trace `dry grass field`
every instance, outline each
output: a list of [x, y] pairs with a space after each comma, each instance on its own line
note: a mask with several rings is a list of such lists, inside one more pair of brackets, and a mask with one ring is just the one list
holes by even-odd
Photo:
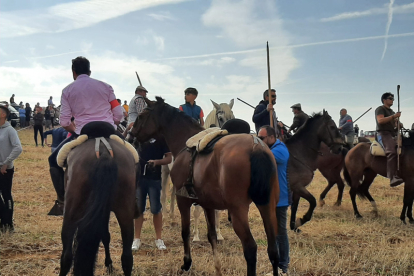
[[[290, 275], [414, 275], [414, 226], [402, 224], [398, 218], [402, 207], [403, 186], [391, 190], [386, 179], [378, 177], [373, 184], [371, 191], [378, 204], [379, 217], [372, 216], [369, 202], [358, 200], [360, 211], [364, 218], [358, 221], [354, 217], [347, 187], [342, 206], [334, 207], [337, 191], [335, 186], [326, 199], [326, 204], [323, 208], [317, 207], [311, 221], [303, 226], [300, 234], [289, 231], [291, 251]], [[15, 163], [16, 169], [13, 186], [13, 192], [15, 203], [15, 233], [0, 235], [0, 275], [58, 275], [61, 249], [60, 233], [62, 217], [50, 217], [46, 215], [55, 200], [55, 193], [49, 176], [47, 159], [51, 148], [34, 147], [32, 130], [24, 130], [19, 133], [24, 151]], [[152, 220], [149, 216], [144, 223], [142, 238], [144, 245], [139, 251], [134, 253], [134, 266], [133, 275], [214, 275], [214, 266], [210, 246], [206, 237], [206, 230], [204, 218], [201, 223], [201, 243], [192, 243], [193, 268], [190, 272], [184, 273], [180, 271], [183, 255], [183, 251], [179, 224], [180, 220], [177, 212], [173, 222], [168, 218], [164, 219], [163, 237], [168, 250], [161, 252], [155, 249]], [[218, 247], [224, 275], [245, 275], [246, 269], [241, 244], [227, 221], [226, 214], [222, 213], [221, 217], [222, 231], [225, 241], [220, 243]], [[265, 275], [271, 271], [271, 265], [267, 257], [265, 232], [257, 209], [252, 205], [250, 215], [250, 225], [258, 246], [258, 275]], [[110, 226], [111, 236], [111, 251], [115, 269], [115, 275], [122, 275], [120, 259], [122, 244], [119, 228], [115, 219], [111, 217]], [[318, 172], [308, 190], [317, 198], [328, 182]], [[96, 275], [105, 275], [103, 247], [101, 246], [96, 266]], [[298, 215], [302, 216], [309, 205], [301, 199]]]

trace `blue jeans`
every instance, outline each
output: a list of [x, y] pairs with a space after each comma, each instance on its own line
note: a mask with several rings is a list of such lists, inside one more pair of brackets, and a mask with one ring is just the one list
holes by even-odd
[[161, 180], [156, 180], [146, 179], [145, 177], [141, 177], [138, 187], [136, 191], [136, 196], [138, 201], [138, 205], [142, 213], [144, 213], [146, 208], [146, 199], [148, 194], [149, 196], [150, 206], [150, 210], [153, 215], [160, 213], [162, 209], [161, 198], [161, 191], [162, 187], [161, 184]]
[[276, 209], [276, 213], [278, 226], [277, 241], [279, 252], [279, 267], [283, 272], [287, 272], [290, 259], [289, 256], [289, 244], [287, 232], [287, 212], [288, 206], [284, 207], [277, 207]]

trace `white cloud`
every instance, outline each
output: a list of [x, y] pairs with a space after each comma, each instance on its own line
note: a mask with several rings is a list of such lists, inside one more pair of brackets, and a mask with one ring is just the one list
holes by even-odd
[[153, 39], [156, 47], [158, 51], [164, 51], [165, 46], [164, 39], [162, 36], [154, 35], [153, 34]]
[[52, 45], [46, 45], [46, 49], [54, 49], [56, 48]]
[[141, 45], [148, 45], [149, 41], [148, 40], [145, 36], [138, 36], [136, 40], [135, 41], [136, 44]]
[[72, 2], [56, 5], [48, 8], [35, 10], [23, 10], [7, 12], [0, 12], [0, 25], [3, 27], [0, 33], [0, 37], [12, 37], [29, 35], [39, 33], [55, 33], [88, 27], [106, 20], [114, 18], [136, 11], [161, 5], [179, 3], [189, 0], [143, 0], [139, 1], [131, 0], [107, 0], [103, 1], [99, 0], [88, 0], [80, 2]]
[[161, 12], [159, 13], [152, 13], [148, 14], [148, 16], [154, 19], [159, 21], [170, 20], [177, 20], [168, 12]]
[[8, 56], [8, 55], [4, 50], [0, 48], [0, 56]]
[[[320, 19], [321, 22], [329, 22], [343, 20], [351, 19], [369, 16], [377, 15], [382, 14], [386, 14], [390, 11], [388, 5], [384, 5], [383, 7], [379, 8], [373, 8], [366, 10], [363, 11], [347, 12], [335, 15], [334, 16]], [[414, 3], [410, 3], [408, 4], [396, 6], [393, 7], [393, 12], [396, 13], [413, 13], [414, 11]]]

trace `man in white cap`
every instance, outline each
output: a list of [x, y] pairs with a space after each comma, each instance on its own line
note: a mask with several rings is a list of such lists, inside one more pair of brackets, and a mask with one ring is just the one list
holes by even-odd
[[289, 132], [293, 131], [296, 132], [301, 126], [305, 124], [306, 120], [310, 117], [307, 114], [302, 111], [300, 102], [291, 106], [292, 110], [292, 111], [294, 114], [293, 124], [290, 127], [288, 131]]

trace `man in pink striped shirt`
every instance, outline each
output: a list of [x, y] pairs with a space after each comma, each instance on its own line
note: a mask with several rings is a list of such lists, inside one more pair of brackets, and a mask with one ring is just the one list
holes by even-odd
[[[81, 132], [82, 127], [91, 122], [96, 121], [103, 121], [112, 124], [116, 130], [116, 125], [120, 122], [123, 116], [122, 108], [116, 99], [114, 92], [111, 86], [101, 81], [90, 78], [90, 63], [85, 57], [78, 57], [72, 60], [72, 69], [74, 81], [63, 89], [61, 100], [60, 123], [63, 128], [72, 134], [69, 138], [65, 139], [56, 149], [49, 158], [50, 170], [51, 178], [57, 194], [57, 199], [53, 208], [48, 215], [63, 215], [64, 187], [64, 172], [62, 168], [57, 165], [56, 156], [63, 145], [77, 137]], [[70, 120], [73, 116], [76, 120]]]

